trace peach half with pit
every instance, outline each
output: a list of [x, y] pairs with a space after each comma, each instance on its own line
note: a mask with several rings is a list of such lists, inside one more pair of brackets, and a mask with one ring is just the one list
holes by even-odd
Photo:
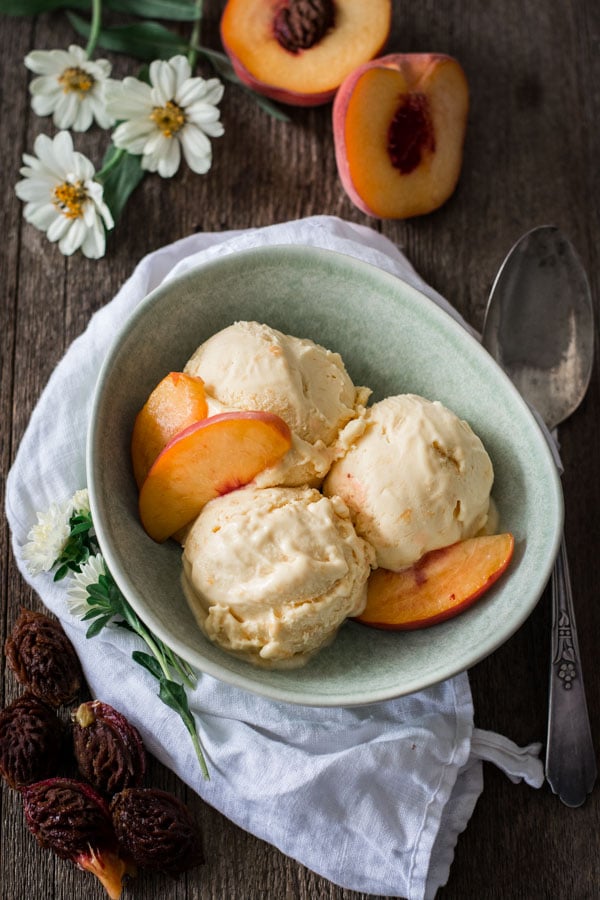
[[170, 440], [179, 432], [207, 416], [208, 411], [203, 382], [199, 377], [180, 372], [170, 372], [156, 386], [135, 419], [131, 443], [131, 454], [136, 484], [141, 487], [154, 461]]
[[228, 0], [223, 13], [220, 27], [223, 46], [239, 79], [255, 91], [283, 103], [300, 106], [313, 106], [329, 102], [344, 79], [353, 69], [381, 52], [389, 36], [392, 6], [391, 0]]
[[202, 420], [181, 431], [166, 445], [151, 467], [139, 493], [139, 509], [141, 522], [148, 535], [157, 542], [162, 542], [177, 533], [194, 519], [208, 501], [250, 483], [262, 471], [280, 461], [291, 447], [291, 433], [287, 424], [277, 415], [260, 411], [225, 412]]
[[392, 54], [365, 63], [347, 76], [336, 95], [333, 106], [333, 127], [337, 168], [343, 187], [354, 204], [366, 214], [384, 219], [402, 219], [429, 213], [441, 206], [454, 192], [461, 171], [469, 103], [468, 83], [464, 71], [457, 60], [444, 54], [419, 53], [415, 54]]
[[380, 568], [372, 572], [369, 579], [367, 604], [362, 614], [356, 620], [373, 627], [391, 630], [409, 630], [426, 627], [451, 618], [469, 607], [491, 587], [508, 567], [514, 551], [514, 536], [508, 532], [502, 534], [477, 536], [428, 553], [418, 562], [397, 572]]

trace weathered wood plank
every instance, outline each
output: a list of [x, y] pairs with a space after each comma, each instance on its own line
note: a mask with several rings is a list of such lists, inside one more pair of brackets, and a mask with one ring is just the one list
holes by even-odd
[[[36, 401], [59, 358], [97, 310], [109, 300], [145, 253], [192, 232], [254, 227], [325, 212], [377, 228], [405, 251], [418, 270], [476, 326], [482, 325], [487, 295], [503, 255], [524, 229], [554, 221], [570, 235], [587, 266], [597, 303], [599, 270], [600, 121], [600, 10], [593, 0], [490, 4], [427, 1], [415, 7], [395, 4], [391, 50], [448, 52], [462, 60], [471, 88], [471, 108], [463, 171], [457, 192], [439, 212], [407, 222], [376, 222], [355, 209], [342, 191], [335, 169], [330, 108], [291, 109], [289, 124], [272, 120], [243, 92], [228, 87], [222, 108], [227, 134], [215, 142], [214, 166], [204, 179], [184, 169], [173, 179], [146, 178], [127, 208], [102, 261], [66, 260], [36, 231], [22, 222], [20, 204], [13, 194], [21, 153], [32, 148], [35, 135], [55, 129], [29, 112], [23, 56], [30, 49], [63, 46], [76, 39], [59, 12], [32, 21], [2, 18], [0, 33], [2, 166], [0, 172], [5, 228], [0, 253], [2, 279], [0, 415], [1, 494], [9, 465]], [[517, 786], [486, 765], [486, 787], [465, 834], [460, 839], [448, 886], [439, 893], [445, 900], [555, 897], [592, 898], [600, 881], [598, 855], [584, 835], [597, 834], [600, 826], [598, 790], [582, 810], [566, 810], [549, 791]], [[151, 783], [173, 790], [188, 801], [204, 830], [208, 865], [174, 882], [161, 876], [142, 875], [126, 894], [140, 898], [193, 900], [366, 900], [365, 895], [339, 889], [232, 824], [197, 798], [158, 763], [151, 764]], [[600, 683], [593, 668], [600, 635], [600, 611], [596, 597], [597, 536], [600, 531], [600, 482], [597, 476], [600, 410], [600, 379], [596, 365], [588, 396], [579, 413], [561, 428], [567, 535], [594, 736], [600, 735]], [[544, 739], [550, 604], [546, 596], [528, 621], [506, 645], [471, 671], [477, 725], [501, 731], [521, 743]], [[0, 844], [0, 899], [103, 897], [93, 880], [41, 850], [24, 828], [18, 796], [3, 787]], [[22, 604], [40, 607], [14, 568], [5, 521], [0, 528], [2, 603], [0, 612], [3, 640]], [[206, 0], [203, 41], [218, 48], [218, 21], [223, 2]], [[99, 165], [107, 137], [96, 130], [75, 139], [78, 146]], [[19, 691], [4, 668], [1, 700], [8, 703]], [[118, 74], [135, 71], [136, 64], [115, 58]]]

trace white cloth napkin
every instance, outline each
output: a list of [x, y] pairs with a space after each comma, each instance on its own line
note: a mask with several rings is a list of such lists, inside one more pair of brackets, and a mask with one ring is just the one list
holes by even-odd
[[357, 708], [317, 709], [265, 700], [200, 674], [197, 688], [190, 695], [212, 778], [204, 782], [181, 719], [157, 699], [155, 680], [130, 659], [138, 638], [118, 628], [105, 629], [97, 638], [85, 640], [85, 626], [68, 612], [64, 583], [54, 584], [50, 574], [29, 575], [21, 551], [38, 512], [66, 499], [85, 485], [85, 441], [96, 375], [117, 329], [145, 295], [163, 281], [211, 258], [266, 243], [314, 245], [359, 257], [415, 285], [468, 327], [449, 303], [423, 282], [396, 246], [375, 231], [330, 217], [321, 216], [254, 230], [190, 236], [145, 257], [111, 303], [93, 316], [86, 331], [73, 343], [51, 377], [33, 413], [7, 481], [6, 507], [16, 561], [25, 579], [38, 591], [45, 605], [57, 615], [78, 652], [92, 693], [120, 710], [138, 727], [149, 750], [207, 801], [241, 826], [342, 887], [369, 893], [420, 900], [430, 899], [447, 879], [458, 835], [464, 830], [483, 787], [481, 759], [494, 761], [512, 778], [539, 788], [544, 779], [538, 744], [520, 749], [504, 737], [474, 729], [471, 693], [466, 672], [413, 696]]

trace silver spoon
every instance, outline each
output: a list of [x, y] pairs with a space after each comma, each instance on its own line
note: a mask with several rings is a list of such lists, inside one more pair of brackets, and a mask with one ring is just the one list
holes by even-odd
[[[565, 236], [555, 226], [541, 226], [527, 233], [515, 244], [499, 270], [488, 301], [483, 332], [483, 344], [507, 373], [522, 395], [539, 413], [550, 431], [574, 412], [584, 398], [591, 376], [594, 347], [593, 310], [588, 279], [576, 252]], [[566, 548], [563, 537], [552, 575], [553, 616], [548, 726], [546, 752], [546, 777], [552, 789], [568, 807], [580, 806], [593, 787], [597, 774], [581, 667]]]

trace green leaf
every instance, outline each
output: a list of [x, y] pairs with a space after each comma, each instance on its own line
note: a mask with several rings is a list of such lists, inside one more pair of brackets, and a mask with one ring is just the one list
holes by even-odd
[[193, 21], [201, 17], [201, 12], [194, 0], [104, 0], [104, 6], [114, 11], [138, 16], [144, 18], [156, 18], [174, 21]]
[[203, 47], [197, 47], [197, 52], [211, 63], [218, 74], [224, 79], [234, 84], [249, 94], [262, 109], [270, 115], [280, 121], [289, 122], [290, 120], [289, 116], [277, 105], [264, 96], [257, 93], [241, 82], [234, 70], [229, 58], [223, 53]]
[[[138, 24], [108, 27], [100, 30], [97, 45], [115, 52], [121, 52], [146, 61], [151, 61], [158, 58], [167, 59], [178, 53], [187, 53], [188, 45], [180, 36], [156, 22], [149, 21]], [[73, 13], [67, 13], [68, 19], [76, 32], [86, 38], [90, 35], [90, 23]]]
[[46, 12], [67, 8], [83, 10], [89, 10], [91, 5], [90, 0], [0, 0], [0, 14], [15, 16], [31, 16]]
[[153, 676], [159, 680], [163, 677], [163, 673], [158, 663], [154, 657], [142, 651], [132, 651], [132, 659], [150, 672]]
[[103, 161], [103, 168], [107, 167], [117, 155], [121, 153], [121, 157], [103, 179], [101, 174], [98, 180], [103, 184], [104, 200], [108, 206], [116, 223], [119, 219], [130, 196], [142, 180], [145, 173], [141, 166], [141, 158], [119, 150], [111, 144]]
[[53, 580], [56, 582], [62, 580], [67, 575], [70, 570], [68, 564], [64, 564], [59, 567], [55, 573]]
[[109, 614], [97, 619], [91, 624], [86, 633], [86, 638], [91, 638], [97, 635], [108, 623], [112, 619], [112, 614]]

